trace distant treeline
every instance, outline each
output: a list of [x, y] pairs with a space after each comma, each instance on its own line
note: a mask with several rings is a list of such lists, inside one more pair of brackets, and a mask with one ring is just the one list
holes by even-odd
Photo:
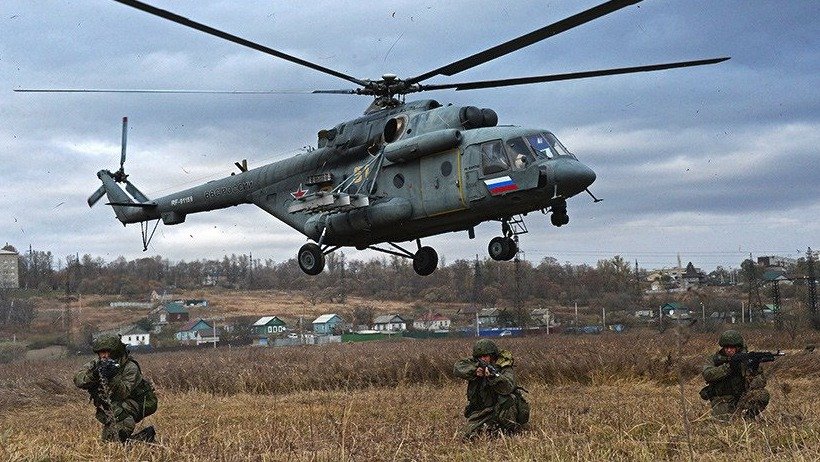
[[[63, 291], [70, 293], [117, 295], [143, 297], [152, 290], [161, 290], [166, 288], [195, 289], [205, 286], [217, 286], [237, 289], [304, 290], [317, 300], [343, 302], [348, 295], [384, 299], [427, 302], [463, 302], [489, 306], [502, 302], [517, 306], [539, 304], [582, 305], [601, 304], [612, 310], [639, 309], [647, 283], [645, 270], [638, 270], [620, 256], [598, 261], [596, 265], [561, 263], [549, 256], [536, 263], [526, 261], [456, 260], [446, 265], [444, 261], [432, 276], [422, 277], [415, 274], [410, 260], [398, 257], [384, 257], [366, 261], [346, 260], [343, 252], [328, 254], [326, 271], [317, 276], [307, 276], [299, 268], [295, 259], [277, 263], [271, 259], [252, 259], [247, 255], [229, 255], [222, 258], [173, 263], [159, 256], [130, 260], [120, 257], [110, 262], [88, 255], [68, 256], [57, 264], [51, 252], [32, 250], [20, 254], [20, 285], [28, 289]], [[743, 262], [738, 278], [741, 283], [759, 279], [762, 274], [750, 260]], [[731, 279], [727, 269], [719, 267], [707, 275], [707, 282], [716, 285]], [[802, 259], [792, 271], [797, 277], [806, 270]], [[712, 297], [704, 303], [726, 306], [718, 297]], [[794, 296], [793, 289], [780, 287], [783, 297]]]

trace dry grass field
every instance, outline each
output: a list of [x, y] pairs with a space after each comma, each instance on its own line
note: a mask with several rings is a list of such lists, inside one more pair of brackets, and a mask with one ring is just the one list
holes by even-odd
[[[807, 331], [793, 341], [773, 330], [747, 333], [753, 349], [785, 349], [790, 354], [765, 366], [773, 399], [763, 418], [753, 422], [716, 423], [708, 417], [708, 406], [698, 398], [700, 364], [715, 348], [715, 334], [687, 334], [680, 337], [669, 331], [593, 336], [550, 336], [500, 340], [498, 344], [515, 352], [519, 379], [528, 390], [533, 412], [529, 428], [515, 437], [477, 440], [468, 444], [460, 441], [465, 385], [450, 375], [453, 362], [469, 352], [473, 339], [381, 342], [304, 347], [211, 349], [144, 355], [138, 358], [146, 375], [153, 379], [160, 393], [160, 410], [145, 421], [159, 429], [158, 444], [126, 446], [99, 443], [99, 429], [83, 391], [75, 389], [69, 379], [86, 357], [36, 363], [22, 362], [0, 365], [0, 460], [221, 460], [324, 461], [625, 460], [820, 460], [820, 356], [801, 349], [820, 340], [820, 335]], [[681, 384], [685, 401], [686, 418], [681, 405]]]

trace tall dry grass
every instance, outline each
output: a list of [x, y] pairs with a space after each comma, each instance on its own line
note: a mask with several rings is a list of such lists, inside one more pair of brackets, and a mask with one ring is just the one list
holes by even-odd
[[[527, 431], [513, 438], [481, 440], [469, 445], [459, 442], [465, 386], [451, 376], [452, 363], [469, 352], [472, 340], [411, 341], [287, 348], [202, 349], [195, 352], [145, 355], [138, 358], [144, 371], [158, 384], [161, 410], [147, 422], [156, 426], [161, 436], [158, 446], [125, 448], [98, 443], [99, 428], [84, 394], [70, 383], [72, 373], [86, 357], [38, 364], [17, 363], [0, 367], [0, 460], [513, 460], [685, 460], [692, 450], [697, 460], [820, 460], [820, 393], [816, 386], [820, 371], [817, 354], [796, 353], [806, 343], [816, 343], [816, 334], [806, 332], [792, 344], [782, 344], [777, 336], [767, 332], [749, 332], [749, 344], [756, 349], [787, 348], [796, 352], [767, 365], [773, 402], [761, 421], [717, 424], [708, 419], [708, 406], [697, 397], [699, 368], [706, 355], [715, 349], [715, 335], [691, 335], [683, 338], [683, 355], [677, 356], [674, 334], [641, 333], [587, 337], [556, 336], [498, 340], [500, 345], [515, 352], [519, 378], [528, 389], [534, 417]], [[677, 376], [678, 365], [683, 375], [684, 398], [691, 421], [691, 447], [681, 418]]]

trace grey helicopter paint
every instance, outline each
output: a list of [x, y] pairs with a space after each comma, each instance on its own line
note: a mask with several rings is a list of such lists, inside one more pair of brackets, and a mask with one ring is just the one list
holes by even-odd
[[[487, 251], [494, 260], [509, 260], [517, 253], [517, 236], [527, 232], [522, 216], [535, 211], [549, 212], [551, 224], [559, 227], [568, 223], [567, 199], [586, 191], [597, 201], [588, 188], [597, 175], [564, 147], [555, 135], [545, 129], [500, 125], [495, 111], [484, 107], [443, 105], [434, 100], [405, 101], [406, 94], [432, 90], [489, 88], [716, 64], [729, 57], [570, 73], [446, 84], [423, 84], [432, 77], [454, 75], [643, 0], [612, 0], [440, 68], [404, 80], [390, 73], [377, 80], [360, 79], [301, 59], [135, 0], [114, 0], [128, 6], [355, 84], [353, 89], [316, 90], [312, 93], [367, 95], [375, 98], [362, 117], [319, 131], [316, 147], [296, 156], [249, 170], [245, 163], [236, 163], [239, 173], [151, 200], [132, 184], [124, 170], [127, 122], [123, 120], [122, 152], [119, 171], [100, 170], [97, 175], [103, 185], [87, 200], [91, 207], [105, 194], [120, 223], [142, 225], [144, 249], [154, 235], [147, 224], [155, 220], [169, 226], [183, 223], [188, 215], [243, 204], [256, 205], [314, 241], [299, 248], [297, 260], [304, 273], [315, 275], [323, 271], [325, 255], [344, 246], [374, 250], [412, 259], [415, 273], [428, 276], [437, 268], [438, 256], [434, 249], [422, 245], [419, 239], [448, 232], [465, 231], [474, 238], [473, 228], [481, 222], [495, 220], [501, 223], [501, 235], [490, 240]], [[107, 91], [137, 93], [142, 90], [76, 90], [54, 89], [17, 91], [62, 92]], [[417, 249], [414, 253], [396, 244], [416, 240]]]

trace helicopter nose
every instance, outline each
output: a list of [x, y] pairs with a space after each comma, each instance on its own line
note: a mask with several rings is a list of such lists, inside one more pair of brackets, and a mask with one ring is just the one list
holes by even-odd
[[584, 191], [587, 188], [595, 181], [596, 175], [594, 171], [583, 163], [573, 159], [559, 159], [553, 165], [555, 181], [558, 187], [558, 193], [566, 197], [569, 197]]

